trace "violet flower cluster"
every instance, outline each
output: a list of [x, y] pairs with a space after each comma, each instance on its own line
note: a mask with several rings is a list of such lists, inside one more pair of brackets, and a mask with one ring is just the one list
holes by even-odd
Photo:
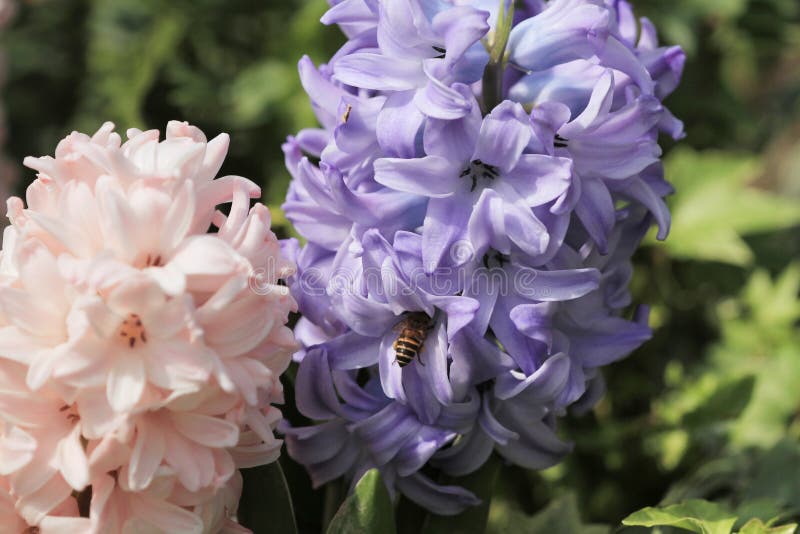
[[322, 128], [303, 130], [284, 145], [287, 167], [294, 178], [283, 210], [307, 243], [285, 242], [284, 249], [299, 267], [290, 287], [303, 315], [295, 330], [303, 348], [294, 358], [300, 362], [296, 383], [297, 408], [313, 423], [298, 428], [283, 423], [289, 455], [306, 466], [316, 486], [341, 477], [355, 482], [365, 470], [378, 467], [389, 489], [438, 514], [454, 514], [479, 501], [469, 490], [440, 483], [442, 476], [458, 477], [478, 469], [495, 450], [507, 462], [537, 470], [557, 464], [572, 446], [558, 437], [555, 421], [570, 407], [578, 411], [590, 408], [605, 390], [599, 368], [625, 356], [650, 337], [646, 308], [630, 311], [631, 256], [654, 221], [662, 240], [668, 233], [671, 217], [663, 199], [672, 189], [663, 177], [659, 133], [680, 139], [683, 125], [661, 103], [680, 81], [685, 54], [677, 47], [659, 47], [652, 23], [636, 18], [625, 0], [526, 0], [519, 2], [488, 0], [334, 0], [322, 23], [339, 25], [349, 39], [328, 64], [315, 66], [307, 56], [300, 61], [300, 75]]

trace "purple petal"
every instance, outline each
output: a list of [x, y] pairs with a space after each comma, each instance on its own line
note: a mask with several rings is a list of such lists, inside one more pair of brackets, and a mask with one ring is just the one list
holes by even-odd
[[336, 455], [348, 441], [349, 435], [342, 420], [339, 419], [308, 427], [288, 427], [282, 420], [280, 430], [285, 434], [287, 450], [292, 458], [306, 465], [325, 461], [330, 459]]
[[455, 162], [461, 162], [466, 165], [474, 151], [481, 123], [480, 110], [476, 107], [473, 112], [457, 120], [449, 120], [429, 119], [426, 123], [423, 137], [425, 150], [428, 155], [439, 156]]
[[[453, 392], [448, 375], [448, 345], [446, 332], [443, 324], [439, 323], [429, 335], [424, 344], [420, 357], [424, 365], [417, 363], [417, 371], [424, 380], [438, 402], [445, 405], [453, 402]], [[431, 424], [438, 416], [438, 412], [431, 421]], [[413, 395], [408, 391], [409, 396]]]
[[484, 432], [495, 442], [504, 445], [508, 444], [508, 441], [518, 439], [519, 435], [502, 425], [494, 416], [491, 410], [489, 401], [484, 397], [482, 404], [481, 414], [479, 419], [479, 423]]
[[491, 248], [505, 254], [510, 254], [510, 243], [505, 228], [505, 215], [504, 210], [505, 204], [500, 196], [493, 189], [483, 189], [468, 221], [468, 230], [469, 242], [474, 248], [476, 257], [480, 258]]
[[423, 475], [418, 473], [410, 476], [398, 478], [396, 485], [405, 496], [419, 505], [439, 515], [456, 515], [469, 507], [478, 505], [481, 501], [472, 493], [462, 488], [455, 486], [442, 486], [436, 484]]
[[453, 356], [453, 362], [450, 368], [450, 378], [458, 396], [463, 395], [468, 388], [482, 383], [510, 370], [514, 365], [513, 360], [494, 343], [477, 334], [470, 328], [465, 328], [453, 340], [451, 344], [451, 352]]
[[597, 367], [611, 363], [624, 357], [652, 337], [652, 330], [645, 324], [627, 321], [621, 318], [609, 317], [595, 323], [591, 328], [583, 331], [572, 332], [570, 336], [571, 342], [571, 355], [579, 359], [585, 365], [591, 367]]
[[446, 312], [447, 318], [447, 339], [452, 340], [455, 335], [459, 331], [472, 321], [478, 308], [478, 302], [473, 299], [461, 296], [433, 296], [429, 299], [432, 304]]
[[465, 436], [462, 436], [454, 445], [436, 453], [431, 462], [434, 465], [438, 467], [451, 476], [463, 476], [476, 470], [486, 462], [494, 449], [494, 443], [479, 427]]
[[516, 328], [525, 335], [546, 344], [548, 348], [551, 348], [553, 341], [553, 316], [556, 310], [557, 304], [545, 302], [531, 304], [524, 304], [516, 306], [511, 310], [510, 318]]
[[354, 332], [349, 332], [331, 340], [325, 344], [325, 350], [332, 369], [347, 370], [357, 369], [371, 366], [378, 362], [379, 343], [375, 337], [369, 337], [363, 336]]
[[601, 253], [605, 254], [608, 249], [608, 238], [613, 228], [615, 220], [615, 211], [613, 201], [607, 187], [599, 179], [587, 179], [582, 181], [582, 193], [575, 211], [584, 227], [596, 244]]
[[350, 429], [361, 437], [365, 445], [370, 451], [377, 465], [382, 465], [391, 460], [409, 438], [418, 433], [422, 426], [409, 412], [408, 408], [399, 403], [395, 402], [388, 405], [380, 411], [365, 419], [350, 425]]
[[425, 117], [419, 110], [413, 100], [413, 92], [408, 91], [391, 94], [387, 99], [383, 108], [378, 116], [376, 129], [378, 142], [387, 157], [412, 158], [418, 156], [416, 147], [418, 133], [423, 124]]
[[429, 355], [434, 357], [428, 359], [434, 359], [436, 350], [432, 350], [431, 354], [421, 355], [426, 365], [422, 365], [419, 361], [419, 356], [414, 363], [408, 365], [401, 371], [403, 387], [406, 395], [406, 402], [421, 423], [428, 425], [434, 424], [438, 418], [441, 411], [441, 405], [437, 400], [429, 386], [428, 380], [423, 375], [424, 369], [428, 364], [424, 357]]
[[403, 387], [402, 374], [402, 370], [397, 362], [393, 345], [397, 337], [398, 333], [393, 331], [389, 331], [383, 337], [379, 351], [379, 370], [381, 382], [385, 395], [390, 398], [405, 401], [406, 395]]
[[519, 440], [510, 440], [507, 445], [497, 445], [496, 448], [501, 455], [509, 461], [524, 468], [538, 470], [545, 469], [559, 463], [564, 456], [571, 450], [571, 446], [559, 441], [551, 429], [546, 425], [540, 422], [534, 422], [526, 429], [537, 437], [522, 436]]
[[423, 467], [434, 454], [438, 450], [456, 437], [456, 432], [444, 432], [440, 430], [429, 427], [423, 427], [418, 434], [413, 437], [400, 451], [397, 455], [395, 463], [399, 477], [408, 476], [413, 474]]
[[446, 51], [445, 63], [452, 64], [459, 60], [465, 52], [488, 32], [489, 28], [487, 21], [489, 14], [467, 6], [459, 6], [439, 12], [432, 20], [432, 26], [435, 32], [444, 37], [444, 47]]
[[314, 65], [311, 59], [307, 56], [303, 56], [299, 62], [298, 67], [301, 84], [308, 95], [322, 124], [330, 129], [335, 126], [337, 122], [335, 113], [338, 107], [340, 100], [345, 93], [342, 89], [323, 76]]
[[339, 81], [348, 85], [368, 89], [391, 91], [401, 91], [414, 89], [425, 84], [427, 80], [419, 60], [397, 58], [369, 52], [358, 52], [339, 58], [334, 65], [334, 77]]
[[452, 86], [446, 84], [439, 80], [432, 71], [433, 67], [426, 62], [424, 70], [428, 79], [422, 90], [416, 92], [414, 96], [414, 103], [423, 114], [429, 117], [445, 120], [455, 120], [469, 115], [477, 104], [471, 91], [466, 85], [457, 83]]
[[565, 193], [572, 183], [572, 161], [567, 158], [556, 157], [534, 154], [526, 154], [521, 156], [515, 167], [504, 175], [502, 179], [509, 183], [525, 201], [531, 207], [542, 205], [559, 197]]
[[511, 62], [530, 70], [544, 70], [560, 63], [565, 63], [579, 58], [588, 59], [596, 54], [597, 46], [596, 40], [601, 42], [609, 33], [609, 11], [604, 7], [588, 0], [557, 0], [548, 3], [546, 9], [538, 15], [525, 20], [515, 26], [509, 37], [508, 46]]
[[629, 76], [638, 86], [643, 94], [648, 95], [652, 95], [655, 89], [655, 85], [650, 75], [642, 63], [630, 49], [614, 37], [610, 36], [601, 43], [597, 40], [598, 47], [604, 47], [597, 54], [600, 59], [602, 64], [622, 72]]
[[453, 243], [464, 236], [472, 207], [470, 202], [457, 198], [433, 198], [429, 201], [428, 208], [423, 227], [423, 239], [422, 244], [423, 266], [427, 274], [431, 274], [438, 268]]
[[339, 400], [331, 377], [327, 354], [324, 349], [318, 349], [309, 350], [300, 366], [297, 374], [296, 403], [300, 412], [312, 419], [324, 420], [334, 418], [341, 413]]
[[564, 138], [569, 139], [583, 131], [606, 116], [610, 110], [613, 101], [614, 91], [614, 78], [612, 70], [607, 70], [598, 80], [593, 90], [588, 104], [581, 114], [569, 123], [561, 128], [559, 132]]
[[496, 167], [505, 173], [516, 166], [522, 152], [529, 143], [532, 133], [527, 115], [520, 104], [505, 101], [484, 118], [478, 138], [475, 153], [473, 158]]
[[[555, 302], [576, 299], [598, 288], [600, 280], [600, 272], [594, 268], [582, 269], [546, 271], [533, 269], [516, 264], [508, 271], [513, 278], [515, 291], [519, 294], [530, 299], [544, 302], [551, 301]], [[514, 308], [511, 315], [515, 315]]]
[[366, 0], [346, 0], [334, 5], [321, 17], [320, 22], [325, 25], [342, 24], [374, 24], [377, 20], [377, 14], [372, 6]]
[[380, 336], [395, 319], [395, 315], [386, 304], [381, 303], [354, 293], [349, 287], [335, 290], [347, 293], [335, 300], [339, 307], [338, 311], [340, 318], [354, 330], [363, 336]]
[[495, 385], [495, 395], [502, 400], [511, 399], [525, 391], [525, 402], [544, 402], [553, 400], [566, 384], [570, 368], [570, 361], [566, 354], [560, 353], [547, 359], [537, 371], [528, 376], [518, 371], [512, 371], [499, 376]]
[[375, 181], [396, 190], [432, 197], [450, 197], [460, 184], [458, 174], [460, 170], [450, 160], [437, 156], [427, 156], [422, 158], [414, 159], [383, 158], [375, 161]]

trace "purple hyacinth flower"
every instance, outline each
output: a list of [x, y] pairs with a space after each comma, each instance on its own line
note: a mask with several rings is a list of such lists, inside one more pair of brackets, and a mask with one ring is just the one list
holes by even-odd
[[404, 1], [380, 1], [378, 9], [377, 46], [339, 55], [332, 63], [336, 80], [354, 87], [381, 91], [389, 95], [379, 121], [395, 131], [394, 143], [406, 152], [414, 148], [416, 133], [423, 124], [425, 116], [452, 119], [460, 117], [470, 112], [472, 103], [460, 92], [452, 88], [454, 84], [472, 83], [478, 80], [488, 59], [479, 41], [488, 32], [487, 13], [470, 7], [408, 0]]
[[331, 7], [323, 16], [320, 21], [324, 24], [329, 25], [338, 24], [347, 37], [352, 38], [367, 32], [373, 31], [377, 28], [378, 20], [378, 0], [330, 0]]
[[284, 146], [287, 164], [294, 179], [291, 185], [286, 201], [282, 207], [287, 217], [303, 235], [309, 236], [310, 240], [330, 250], [336, 250], [352, 234], [357, 236], [371, 228], [379, 228], [389, 235], [400, 229], [412, 228], [421, 223], [425, 208], [424, 200], [414, 195], [382, 188], [369, 192], [362, 192], [352, 187], [338, 169], [324, 162], [317, 167], [301, 154], [299, 146], [291, 140]]
[[547, 4], [542, 12], [519, 23], [513, 28], [509, 37], [508, 48], [510, 52], [509, 60], [514, 64], [528, 70], [542, 70], [577, 59], [587, 59], [593, 57], [601, 50], [610, 32], [609, 26], [611, 13], [599, 0], [553, 0]]
[[341, 476], [347, 476], [354, 484], [367, 469], [376, 467], [380, 470], [391, 494], [398, 488], [409, 498], [439, 514], [452, 515], [480, 502], [473, 494], [459, 487], [438, 485], [418, 471], [435, 453], [453, 442], [456, 437], [472, 428], [481, 405], [477, 391], [464, 401], [445, 406], [434, 421], [422, 422], [408, 406], [384, 396], [378, 379], [372, 375], [361, 387], [356, 372], [337, 369], [330, 363], [330, 353], [345, 349], [323, 344], [309, 350], [302, 362], [297, 377], [297, 403], [302, 412], [321, 423], [314, 426], [293, 428], [284, 423], [281, 427], [286, 436], [287, 449], [293, 457], [307, 466], [315, 487]]
[[[382, 385], [386, 396], [410, 405], [421, 420], [430, 422], [436, 419], [443, 406], [454, 402], [454, 392], [448, 373], [448, 362], [453, 360], [452, 345], [465, 326], [471, 322], [478, 305], [473, 299], [455, 295], [458, 288], [455, 284], [444, 285], [447, 294], [437, 293], [435, 285], [422, 269], [420, 236], [400, 231], [396, 236], [393, 247], [377, 231], [371, 230], [362, 235], [363, 252], [356, 268], [338, 281], [344, 285], [329, 288], [334, 304], [343, 322], [353, 330], [342, 343], [344, 360], [341, 364], [335, 359], [340, 354], [332, 354], [332, 365], [336, 368], [365, 367], [377, 364]], [[429, 324], [420, 353], [410, 365], [399, 366], [393, 344], [400, 334], [401, 323], [412, 313], [423, 314]], [[352, 351], [355, 346], [362, 347], [358, 357]]]
[[533, 135], [529, 118], [520, 105], [505, 101], [483, 119], [474, 113], [458, 121], [429, 121], [424, 134], [426, 157], [415, 159], [382, 158], [375, 162], [375, 180], [393, 189], [430, 197], [422, 232], [424, 265], [427, 272], [433, 272], [442, 262], [448, 250], [456, 241], [473, 239], [473, 249], [480, 252], [489, 246], [505, 254], [510, 253], [513, 246], [532, 256], [541, 255], [548, 247], [549, 235], [546, 227], [534, 214], [531, 208], [555, 201], [566, 194], [571, 184], [571, 163], [569, 159], [539, 154], [524, 154]]
[[[601, 368], [627, 355], [651, 336], [646, 307], [631, 311], [631, 258], [651, 224], [657, 223], [659, 240], [669, 232], [670, 214], [663, 198], [673, 191], [664, 179], [658, 136], [663, 132], [679, 140], [684, 127], [660, 102], [677, 87], [685, 58], [680, 48], [659, 46], [654, 26], [646, 19], [637, 20], [627, 0], [517, 0], [508, 40], [497, 39], [500, 0], [333, 0], [322, 22], [339, 25], [349, 39], [328, 63], [315, 67], [307, 57], [299, 61], [300, 76], [321, 127], [302, 130], [283, 145], [292, 182], [284, 209], [307, 244], [288, 241], [282, 246], [299, 267], [288, 283], [303, 315], [296, 327], [299, 369], [295, 392], [299, 410], [315, 423], [295, 428], [283, 423], [289, 454], [308, 468], [315, 486], [342, 476], [353, 483], [369, 468], [378, 468], [393, 498], [398, 492], [437, 514], [455, 514], [478, 500], [463, 488], [439, 485], [425, 474], [431, 467], [454, 477], [473, 472], [493, 453], [516, 465], [538, 470], [556, 464], [572, 447], [557, 436], [557, 420], [567, 413], [589, 410], [605, 389]], [[493, 80], [493, 94], [509, 99], [486, 111], [479, 107], [483, 79]], [[398, 356], [397, 341], [403, 335], [417, 347]], [[502, 58], [484, 73], [491, 52]]]

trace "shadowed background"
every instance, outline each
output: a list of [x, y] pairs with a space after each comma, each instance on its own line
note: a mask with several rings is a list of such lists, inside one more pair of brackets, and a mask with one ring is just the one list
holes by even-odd
[[[562, 430], [577, 446], [562, 465], [540, 473], [496, 466], [494, 490], [487, 495], [485, 473], [472, 480], [490, 503], [488, 530], [494, 532], [590, 532], [584, 523], [619, 524], [620, 519], [640, 507], [697, 497], [715, 501], [736, 510], [741, 520], [800, 517], [800, 209], [800, 4], [795, 0], [632, 0], [638, 14], [650, 17], [661, 31], [662, 42], [682, 45], [689, 56], [683, 83], [666, 104], [686, 125], [688, 137], [676, 147], [665, 139], [667, 176], [678, 188], [670, 203], [673, 213], [673, 233], [664, 245], [651, 240], [638, 254], [634, 288], [635, 300], [652, 305], [655, 338], [626, 360], [605, 369], [609, 392], [592, 414], [567, 419]], [[163, 129], [170, 118], [190, 121], [212, 136], [224, 130], [232, 135], [231, 152], [222, 172], [244, 175], [262, 184], [279, 235], [292, 235], [279, 209], [288, 181], [280, 146], [286, 136], [315, 121], [296, 74], [296, 61], [306, 52], [317, 64], [328, 58], [343, 40], [337, 29], [318, 24], [327, 6], [325, 0], [53, 0], [23, 2], [0, 39], [8, 70], [2, 95], [7, 117], [6, 155], [18, 166], [24, 156], [50, 154], [60, 138], [74, 129], [93, 133], [105, 119], [114, 121], [121, 132], [130, 127]], [[304, 472], [285, 455], [281, 459], [291, 490], [301, 532], [318, 532], [344, 493], [337, 485], [313, 491]], [[436, 530], [437, 522], [409, 503], [401, 502], [400, 531]], [[22, 178], [12, 187], [20, 195], [34, 173], [17, 169]], [[301, 417], [287, 406], [287, 417]], [[16, 172], [3, 169], [5, 179]]]

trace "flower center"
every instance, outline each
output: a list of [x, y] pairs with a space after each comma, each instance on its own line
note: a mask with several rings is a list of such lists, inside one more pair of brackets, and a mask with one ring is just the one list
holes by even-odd
[[59, 412], [63, 413], [68, 421], [73, 424], [77, 423], [80, 419], [80, 416], [77, 411], [74, 405], [66, 405], [66, 404], [59, 408]]
[[23, 530], [22, 534], [39, 534], [41, 529], [37, 526], [30, 526]]
[[460, 177], [465, 178], [470, 178], [472, 182], [470, 191], [475, 191], [479, 179], [482, 179], [491, 181], [499, 177], [499, 170], [494, 166], [484, 163], [480, 159], [472, 160], [468, 167], [461, 172]]
[[161, 255], [148, 254], [145, 261], [145, 267], [158, 267], [163, 265]]
[[483, 260], [483, 264], [486, 269], [503, 268], [505, 264], [510, 262], [510, 258], [507, 256], [497, 251], [492, 249], [484, 255]]
[[119, 330], [119, 337], [126, 342], [130, 348], [134, 348], [138, 339], [143, 343], [147, 343], [146, 333], [140, 317], [136, 314], [130, 313], [122, 323]]

